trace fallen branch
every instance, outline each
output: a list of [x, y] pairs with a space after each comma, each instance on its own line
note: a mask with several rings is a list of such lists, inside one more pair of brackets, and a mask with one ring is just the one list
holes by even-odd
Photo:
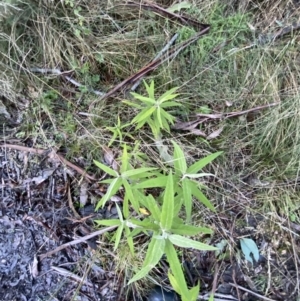
[[39, 255], [39, 259], [42, 260], [47, 257], [52, 255], [66, 248], [88, 240], [96, 236], [102, 235], [103, 234], [109, 231], [111, 231], [118, 227], [119, 226], [110, 226], [92, 233], [88, 235], [84, 236], [80, 238], [64, 244], [60, 246], [53, 250], [43, 254]]
[[222, 132], [222, 128], [219, 129], [212, 133], [208, 135], [202, 131], [196, 128], [198, 125], [211, 120], [222, 120], [235, 117], [241, 116], [247, 114], [267, 108], [269, 108], [275, 106], [279, 104], [279, 102], [275, 102], [277, 103], [273, 103], [265, 105], [260, 106], [246, 110], [237, 112], [222, 113], [212, 114], [207, 114], [197, 113], [192, 116], [197, 118], [196, 119], [191, 121], [185, 122], [177, 121], [173, 127], [174, 128], [172, 129], [189, 131], [193, 134], [204, 137], [205, 138], [211, 139], [215, 138]]
[[173, 21], [176, 21], [186, 26], [186, 25], [194, 27], [197, 31], [201, 28], [209, 26], [206, 24], [204, 24], [192, 19], [189, 17], [182, 14], [179, 15], [169, 11], [166, 9], [153, 3], [138, 3], [131, 1], [128, 2], [122, 5], [125, 5], [123, 6], [135, 7], [141, 9], [152, 11]]
[[174, 57], [181, 51], [191, 44], [196, 41], [202, 36], [208, 33], [210, 27], [208, 26], [201, 31], [199, 32], [189, 39], [172, 48], [168, 53], [157, 59], [153, 61], [141, 69], [136, 73], [124, 80], [104, 95], [99, 99], [94, 101], [90, 104], [89, 111], [94, 106], [97, 101], [100, 101], [105, 99], [111, 96], [115, 93], [120, 90], [125, 90], [128, 85], [132, 85], [139, 80], [144, 76], [154, 70], [163, 63], [168, 60]]
[[[176, 33], [171, 39], [156, 56], [153, 60], [154, 61], [158, 59], [160, 57], [170, 48], [177, 38], [178, 37], [178, 33]], [[140, 79], [131, 87], [131, 91], [135, 91], [136, 89], [139, 85], [141, 81], [141, 79]]]

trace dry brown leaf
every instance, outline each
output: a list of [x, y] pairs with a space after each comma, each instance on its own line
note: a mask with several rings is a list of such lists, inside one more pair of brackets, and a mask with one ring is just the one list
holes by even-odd
[[207, 140], [211, 140], [219, 136], [223, 130], [224, 129], [223, 125], [222, 127], [213, 132], [207, 136]]

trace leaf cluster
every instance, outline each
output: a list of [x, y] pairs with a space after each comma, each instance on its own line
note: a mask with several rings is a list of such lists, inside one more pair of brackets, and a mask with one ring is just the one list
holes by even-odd
[[[151, 167], [134, 168], [129, 164], [130, 158], [125, 144], [124, 147], [119, 172], [95, 160], [96, 165], [112, 177], [101, 182], [109, 184], [107, 191], [95, 208], [103, 207], [110, 198], [120, 190], [124, 190], [123, 213], [118, 206], [119, 219], [96, 221], [98, 225], [107, 226], [118, 225], [114, 238], [116, 250], [119, 246], [122, 236], [125, 236], [130, 250], [134, 255], [134, 237], [142, 233], [151, 237], [147, 250], [144, 262], [142, 267], [129, 282], [129, 284], [146, 276], [159, 262], [165, 254], [170, 266], [169, 279], [176, 292], [181, 295], [182, 300], [196, 300], [199, 290], [199, 286], [189, 289], [186, 283], [176, 249], [177, 247], [211, 251], [216, 250], [216, 248], [194, 240], [189, 237], [201, 233], [212, 234], [211, 230], [205, 227], [197, 227], [190, 224], [193, 196], [213, 211], [213, 206], [201, 191], [197, 179], [204, 176], [210, 176], [210, 174], [199, 172], [221, 153], [216, 153], [202, 159], [188, 167], [183, 152], [177, 143], [173, 142], [174, 147], [173, 160], [174, 166], [166, 174], [161, 170]], [[161, 188], [163, 193], [156, 199], [151, 193], [146, 196], [145, 189], [148, 191], [154, 188]], [[186, 220], [178, 217], [182, 206], [185, 206]], [[145, 211], [146, 215], [139, 218], [133, 216], [137, 214], [131, 214], [132, 210], [139, 214]]]

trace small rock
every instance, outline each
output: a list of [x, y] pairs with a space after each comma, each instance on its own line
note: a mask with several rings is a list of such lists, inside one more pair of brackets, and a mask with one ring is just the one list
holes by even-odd
[[177, 295], [173, 292], [168, 292], [162, 289], [161, 287], [157, 286], [149, 293], [147, 300], [148, 301], [178, 301]]

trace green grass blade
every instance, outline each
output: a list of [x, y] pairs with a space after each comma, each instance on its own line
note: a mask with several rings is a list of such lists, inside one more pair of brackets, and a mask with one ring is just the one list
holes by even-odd
[[180, 235], [174, 234], [170, 235], [169, 234], [168, 238], [170, 241], [172, 243], [177, 246], [184, 248], [193, 248], [198, 250], [207, 251], [214, 251], [219, 249], [217, 248], [191, 239]]
[[173, 175], [171, 171], [169, 172], [166, 188], [164, 193], [162, 209], [161, 218], [161, 226], [164, 231], [167, 231], [171, 229], [173, 220], [174, 212], [174, 194], [173, 179]]
[[95, 165], [106, 173], [114, 177], [117, 177], [118, 175], [118, 173], [114, 170], [107, 166], [95, 160], [93, 160], [93, 161]]
[[216, 152], [198, 161], [192, 165], [188, 168], [187, 173], [191, 174], [195, 174], [199, 172], [201, 170], [207, 165], [224, 152]]

